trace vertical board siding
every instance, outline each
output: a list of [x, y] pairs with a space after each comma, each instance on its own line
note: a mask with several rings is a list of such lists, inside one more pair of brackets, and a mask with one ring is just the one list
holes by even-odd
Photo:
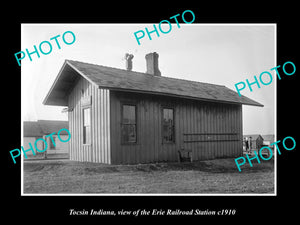
[[[234, 157], [242, 154], [242, 105], [201, 102], [203, 101], [184, 100], [177, 98], [166, 97], [143, 94], [112, 91], [110, 93], [110, 103], [111, 145], [111, 163], [116, 164], [127, 164], [144, 163], [168, 161], [177, 161], [177, 152], [182, 148], [193, 150], [193, 160], [203, 160], [224, 157]], [[136, 144], [121, 144], [121, 107], [128, 102], [137, 105], [137, 136], [138, 140]], [[175, 134], [175, 143], [167, 144], [162, 142], [162, 108], [168, 106], [174, 108]], [[185, 141], [185, 135], [189, 137], [196, 138], [204, 137], [206, 133], [211, 138], [217, 141]]]
[[[69, 143], [70, 151], [70, 160], [82, 161], [106, 163], [110, 163], [110, 123], [109, 90], [100, 89], [93, 85], [83, 78], [81, 77], [69, 95], [68, 105], [71, 110], [68, 115], [70, 131], [72, 136]], [[82, 113], [83, 107], [91, 107], [91, 144], [83, 144], [83, 115]], [[82, 105], [82, 99], [91, 97], [91, 104], [87, 106]]]
[[[176, 161], [178, 152], [181, 148], [193, 150], [193, 160], [203, 160], [224, 157], [233, 157], [242, 155], [242, 106], [230, 104], [212, 103], [175, 98], [133, 93], [119, 92], [100, 89], [81, 77], [69, 95], [69, 108], [74, 110], [69, 112], [69, 126], [72, 137], [69, 142], [70, 154], [70, 160], [112, 164], [130, 164], [169, 161]], [[137, 107], [137, 143], [133, 144], [121, 145], [121, 107], [123, 103], [134, 103]], [[169, 143], [167, 144], [162, 142], [162, 107], [170, 107], [174, 109], [175, 134], [175, 143]], [[82, 99], [91, 96], [91, 144], [83, 145], [83, 130]], [[217, 141], [203, 141], [202, 138], [207, 138], [205, 134]], [[228, 140], [232, 137], [231, 133], [236, 133], [236, 140]], [[194, 141], [185, 141], [190, 139]]]

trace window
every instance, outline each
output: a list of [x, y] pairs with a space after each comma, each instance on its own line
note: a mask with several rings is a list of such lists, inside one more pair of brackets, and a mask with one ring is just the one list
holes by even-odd
[[162, 131], [163, 143], [174, 143], [175, 141], [175, 134], [174, 117], [174, 110], [171, 108], [163, 108], [163, 114]]
[[56, 143], [56, 137], [53, 137], [52, 135], [53, 140], [52, 142], [51, 137], [47, 137], [47, 144], [49, 144], [49, 149], [51, 150], [55, 150], [56, 148], [53, 143], [53, 142]]
[[90, 112], [90, 108], [84, 108], [83, 111], [83, 144], [90, 144], [91, 142], [91, 123]]
[[122, 110], [122, 138], [122, 143], [136, 143], [137, 141], [136, 121], [136, 106], [134, 105], [123, 105]]

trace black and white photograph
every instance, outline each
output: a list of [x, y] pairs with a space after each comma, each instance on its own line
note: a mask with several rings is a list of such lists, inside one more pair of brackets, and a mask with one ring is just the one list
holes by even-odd
[[[22, 24], [22, 49], [29, 48], [22, 61], [22, 97], [23, 149], [28, 150], [23, 157], [22, 184], [23, 194], [60, 195], [112, 195], [116, 194], [137, 195], [276, 195], [276, 168], [274, 147], [276, 122], [275, 115], [276, 80], [266, 76], [258, 77], [263, 71], [276, 67], [276, 24], [183, 24], [179, 27], [174, 24], [168, 34], [159, 34], [160, 30], [150, 24]], [[153, 26], [154, 32], [147, 34], [152, 38], [145, 37], [137, 43], [134, 32]], [[69, 139], [66, 131], [57, 134], [62, 127], [68, 129], [70, 137], [68, 143], [59, 141]], [[264, 146], [268, 146], [261, 152], [262, 160], [254, 156]], [[163, 24], [161, 30], [167, 30], [169, 25]], [[246, 154], [253, 159], [246, 162]], [[33, 46], [42, 41], [37, 47], [36, 53]], [[29, 143], [37, 147], [31, 149]]]
[[5, 6], [3, 15], [2, 70], [2, 117], [4, 121], [2, 162], [4, 205], [3, 220], [22, 223], [111, 224], [169, 224], [244, 223], [249, 220], [258, 223], [272, 223], [281, 219], [292, 221], [297, 218], [296, 196], [298, 184], [297, 115], [297, 40], [296, 5], [284, 2], [265, 5], [261, 3], [198, 2], [193, 7], [178, 3], [130, 2], [114, 2], [112, 7], [105, 2], [80, 2], [38, 3], [26, 2], [26, 6], [14, 3], [13, 7]]

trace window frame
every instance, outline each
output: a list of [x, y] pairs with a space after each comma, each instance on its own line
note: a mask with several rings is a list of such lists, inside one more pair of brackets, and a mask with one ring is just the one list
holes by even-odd
[[[164, 105], [162, 106], [161, 107], [161, 134], [162, 144], [175, 144], [176, 142], [176, 134], [175, 117], [175, 108], [174, 106]], [[171, 109], [173, 112], [173, 124], [172, 128], [173, 132], [173, 140], [171, 141], [166, 141], [164, 138], [164, 109]]]
[[[138, 108], [136, 103], [128, 102], [122, 102], [121, 105], [121, 112], [120, 133], [121, 145], [137, 145], [138, 143], [139, 138], [138, 137]], [[124, 126], [123, 120], [124, 106], [134, 106], [135, 108], [135, 131], [136, 135], [135, 142], [126, 142], [123, 137], [123, 124]], [[124, 124], [127, 125], [129, 124]]]
[[[89, 104], [88, 106], [82, 107], [82, 141], [83, 145], [91, 145], [92, 139], [92, 132], [91, 134], [92, 130], [91, 128], [92, 122], [92, 116], [91, 107]], [[90, 137], [89, 140], [91, 141], [87, 142], [85, 135], [86, 134], [85, 129], [86, 126], [84, 125], [85, 113], [84, 111], [86, 110], [89, 109], [90, 113], [89, 111], [90, 116], [89, 114], [90, 119], [89, 130]]]

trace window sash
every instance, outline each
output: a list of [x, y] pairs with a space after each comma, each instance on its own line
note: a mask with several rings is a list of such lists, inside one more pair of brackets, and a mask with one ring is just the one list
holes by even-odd
[[136, 124], [123, 124], [122, 129], [122, 142], [125, 143], [136, 143], [137, 139], [136, 126]]
[[84, 108], [83, 111], [83, 144], [90, 144], [91, 142], [91, 112], [90, 108]]
[[91, 121], [90, 114], [90, 108], [84, 108], [83, 111], [83, 122], [84, 126], [90, 126], [90, 119]]
[[175, 133], [174, 116], [174, 109], [172, 108], [163, 108], [162, 112], [163, 116], [162, 121], [162, 137], [163, 143], [174, 143], [175, 141]]
[[121, 133], [121, 142], [122, 144], [131, 143], [137, 143], [137, 123], [136, 125], [137, 116], [136, 112], [137, 108], [136, 105], [124, 104], [123, 103], [122, 110], [122, 114]]

